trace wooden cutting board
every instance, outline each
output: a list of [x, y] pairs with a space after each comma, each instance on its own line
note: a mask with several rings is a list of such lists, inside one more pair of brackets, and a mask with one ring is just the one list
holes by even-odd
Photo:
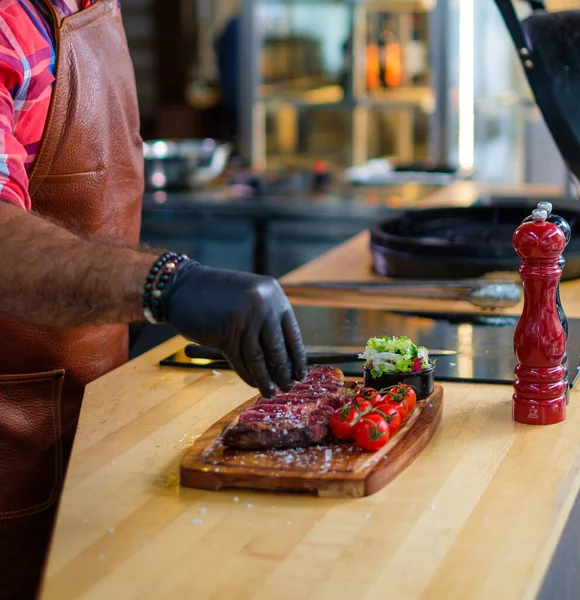
[[331, 444], [291, 450], [241, 451], [225, 448], [220, 440], [222, 432], [246, 408], [254, 404], [258, 395], [225, 416], [204, 433], [187, 451], [181, 460], [180, 471], [181, 485], [200, 489], [217, 490], [224, 488], [239, 488], [291, 492], [305, 492], [327, 497], [360, 497], [372, 494], [384, 487], [411, 463], [431, 440], [441, 421], [443, 404], [443, 386], [435, 384], [434, 394], [419, 403], [400, 429], [383, 448], [374, 453], [365, 452], [351, 444]]

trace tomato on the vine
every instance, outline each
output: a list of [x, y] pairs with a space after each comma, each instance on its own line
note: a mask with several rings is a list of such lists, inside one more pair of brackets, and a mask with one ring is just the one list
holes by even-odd
[[374, 411], [380, 414], [387, 422], [389, 426], [391, 434], [395, 434], [400, 428], [402, 423], [402, 420], [400, 412], [396, 407], [391, 404], [383, 403], [375, 406]]
[[376, 389], [369, 387], [365, 387], [360, 390], [357, 395], [358, 395], [374, 404], [378, 393]]
[[396, 395], [389, 391], [384, 397], [383, 403], [386, 403], [396, 408], [399, 412], [401, 416], [401, 420], [403, 421], [406, 419], [408, 412], [408, 406], [405, 399]]
[[395, 405], [398, 403], [402, 405], [404, 402], [406, 414], [410, 414], [414, 409], [416, 405], [416, 394], [414, 389], [410, 386], [406, 384], [399, 384], [389, 390], [389, 402]]
[[355, 426], [355, 441], [358, 446], [368, 451], [375, 451], [386, 445], [390, 437], [390, 430], [386, 420], [379, 413], [371, 413], [362, 417]]
[[409, 413], [413, 411], [415, 407], [417, 402], [417, 398], [415, 389], [410, 386], [402, 383], [399, 387], [404, 395], [408, 406]]
[[362, 413], [368, 412], [372, 409], [373, 405], [370, 401], [357, 394], [354, 399], [353, 402], [354, 407]]
[[360, 416], [360, 411], [354, 406], [350, 404], [345, 404], [341, 409], [337, 409], [331, 416], [330, 421], [330, 427], [333, 434], [337, 439], [345, 441], [350, 441], [354, 439], [354, 425]]

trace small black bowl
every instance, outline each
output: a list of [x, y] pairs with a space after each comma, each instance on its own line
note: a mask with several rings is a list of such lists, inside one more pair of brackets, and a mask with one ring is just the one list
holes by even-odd
[[404, 373], [396, 372], [383, 374], [376, 378], [372, 376], [370, 369], [363, 367], [364, 375], [364, 385], [379, 390], [391, 387], [399, 384], [404, 383], [414, 388], [418, 400], [424, 399], [430, 396], [434, 390], [434, 378], [435, 364], [429, 368], [423, 370], [419, 372], [412, 372]]

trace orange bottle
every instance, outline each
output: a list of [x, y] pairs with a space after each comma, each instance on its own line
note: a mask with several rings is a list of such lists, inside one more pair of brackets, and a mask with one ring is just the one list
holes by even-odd
[[380, 86], [380, 68], [379, 61], [380, 63], [379, 46], [370, 42], [367, 46], [366, 57], [366, 82], [367, 90], [370, 92], [377, 90]]
[[401, 46], [392, 30], [390, 28], [390, 21], [385, 21], [385, 29], [382, 34], [385, 41], [384, 52], [384, 60], [385, 64], [384, 75], [384, 83], [386, 87], [399, 87], [402, 83], [402, 51]]

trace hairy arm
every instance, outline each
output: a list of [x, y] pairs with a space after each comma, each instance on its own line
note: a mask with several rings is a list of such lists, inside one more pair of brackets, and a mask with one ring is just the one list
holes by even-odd
[[0, 279], [2, 290], [0, 294], [0, 311], [39, 326], [63, 328], [92, 324], [125, 323], [142, 320], [141, 295], [146, 276], [158, 254], [110, 245], [101, 242], [83, 239], [52, 223], [0, 200]]

